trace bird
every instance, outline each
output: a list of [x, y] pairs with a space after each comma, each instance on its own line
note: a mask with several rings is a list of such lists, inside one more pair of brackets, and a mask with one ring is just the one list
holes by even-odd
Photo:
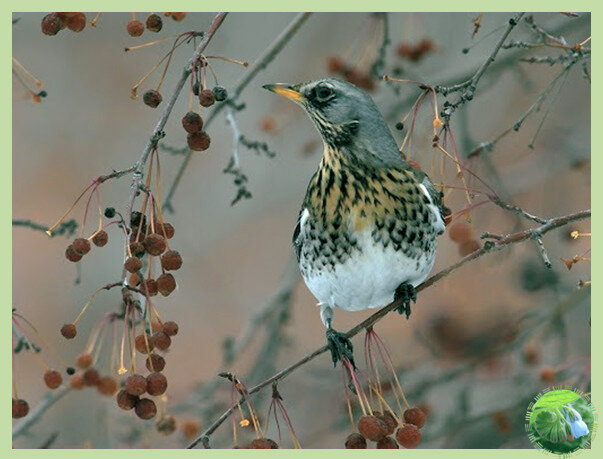
[[400, 298], [399, 312], [409, 318], [411, 302], [416, 302], [416, 286], [426, 279], [434, 264], [438, 236], [445, 231], [443, 197], [424, 171], [410, 165], [403, 157], [389, 128], [375, 103], [368, 93], [352, 84], [333, 78], [325, 78], [292, 85], [279, 83], [264, 85], [263, 88], [289, 99], [303, 108], [314, 124], [323, 140], [323, 154], [317, 170], [311, 178], [299, 213], [292, 240], [301, 273], [308, 288], [317, 299], [322, 321], [326, 328], [327, 343], [334, 365], [345, 357], [354, 365], [352, 344], [347, 336], [333, 329], [334, 309], [357, 311], [384, 306]]

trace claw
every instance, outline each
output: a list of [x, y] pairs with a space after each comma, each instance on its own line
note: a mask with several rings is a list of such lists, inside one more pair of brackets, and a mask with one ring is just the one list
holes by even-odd
[[413, 285], [412, 285], [406, 281], [398, 286], [394, 294], [394, 301], [402, 300], [402, 304], [396, 310], [401, 314], [406, 314], [407, 321], [411, 313], [411, 301], [416, 303], [417, 295], [416, 291]]
[[334, 367], [338, 364], [337, 363], [345, 358], [351, 363], [354, 369], [356, 368], [353, 356], [353, 346], [350, 340], [345, 334], [339, 332], [329, 327], [326, 332], [327, 342], [327, 346], [331, 353]]

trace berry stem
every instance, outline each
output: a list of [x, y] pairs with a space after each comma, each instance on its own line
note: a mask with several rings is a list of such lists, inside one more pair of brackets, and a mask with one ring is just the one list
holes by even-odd
[[97, 182], [95, 179], [91, 184], [87, 186], [84, 190], [78, 197], [72, 205], [59, 219], [53, 226], [49, 228], [46, 232], [49, 236], [52, 236], [52, 232], [57, 228], [70, 213], [80, 200], [86, 193], [89, 189], [97, 184]]

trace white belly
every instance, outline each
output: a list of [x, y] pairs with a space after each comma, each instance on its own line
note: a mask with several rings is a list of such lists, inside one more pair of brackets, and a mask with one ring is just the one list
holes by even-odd
[[422, 282], [427, 276], [433, 267], [435, 250], [433, 255], [426, 255], [418, 259], [411, 259], [400, 251], [395, 251], [390, 245], [386, 248], [379, 244], [375, 244], [368, 230], [358, 239], [358, 243], [362, 250], [356, 253], [342, 264], [337, 265], [331, 269], [324, 267], [320, 270], [314, 269], [309, 269], [304, 273], [304, 279], [309, 289], [318, 300], [320, 304], [337, 307], [350, 311], [355, 311], [384, 306], [393, 301], [396, 288], [403, 282], [408, 282], [415, 286]]

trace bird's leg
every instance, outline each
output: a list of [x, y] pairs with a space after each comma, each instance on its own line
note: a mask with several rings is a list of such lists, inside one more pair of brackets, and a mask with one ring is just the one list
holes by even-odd
[[353, 345], [346, 335], [335, 330], [331, 326], [331, 319], [327, 319], [327, 326], [326, 334], [327, 342], [327, 346], [331, 353], [334, 366], [336, 366], [338, 361], [346, 359], [352, 364], [353, 368], [356, 368], [353, 356]]
[[394, 301], [402, 300], [402, 304], [396, 310], [401, 314], [406, 313], [407, 321], [411, 313], [411, 301], [416, 303], [417, 296], [415, 288], [413, 285], [407, 282], [404, 282], [397, 287], [394, 294]]

